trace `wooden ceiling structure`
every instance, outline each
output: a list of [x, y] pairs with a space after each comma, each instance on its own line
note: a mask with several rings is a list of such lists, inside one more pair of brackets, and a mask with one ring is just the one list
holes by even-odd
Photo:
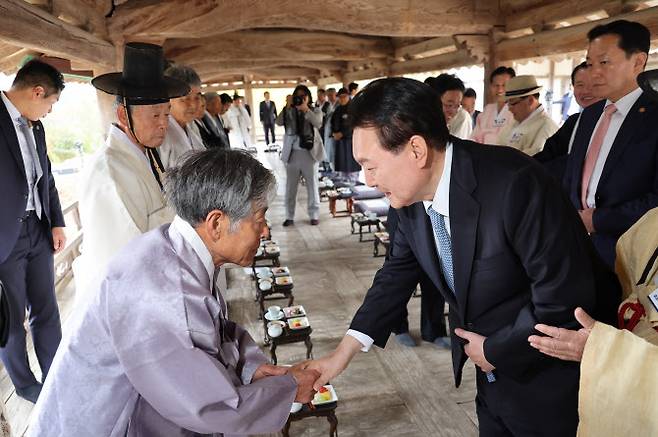
[[208, 90], [242, 87], [289, 87], [299, 81], [318, 85], [437, 70], [470, 65], [483, 65], [486, 74], [498, 65], [518, 60], [582, 51], [586, 45], [586, 32], [595, 25], [620, 18], [641, 22], [658, 36], [658, 1], [606, 0], [409, 0], [177, 0], [0, 0], [0, 72], [14, 72], [26, 56], [42, 55], [61, 58], [60, 68], [71, 74], [96, 74], [121, 69], [124, 43], [132, 41], [152, 42], [163, 45], [167, 57], [175, 62], [190, 65], [198, 71]]

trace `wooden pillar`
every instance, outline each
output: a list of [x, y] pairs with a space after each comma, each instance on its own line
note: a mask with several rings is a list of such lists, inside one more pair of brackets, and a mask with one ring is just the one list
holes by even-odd
[[251, 140], [255, 145], [256, 139], [256, 113], [258, 109], [255, 104], [253, 93], [252, 82], [252, 75], [244, 75], [243, 78], [245, 94], [245, 98], [251, 109]]
[[[100, 112], [103, 132], [102, 133], [103, 137], [104, 137], [111, 124], [117, 122], [115, 107], [115, 103], [116, 97], [97, 89], [96, 94], [97, 94], [98, 108]], [[120, 39], [114, 39], [113, 43], [115, 46], [115, 68], [101, 67], [94, 68], [93, 72], [95, 76], [116, 71], [121, 71], [123, 66], [123, 54], [125, 42], [122, 38]]]
[[546, 90], [551, 92], [551, 96], [550, 100], [547, 100], [548, 107], [545, 109], [550, 116], [552, 116], [553, 107], [552, 102], [562, 97], [556, 94], [555, 85], [555, 63], [553, 59], [549, 60], [548, 85], [548, 90]]
[[489, 33], [489, 49], [488, 58], [483, 62], [484, 72], [484, 76], [483, 80], [484, 88], [484, 106], [489, 103], [493, 103], [490, 90], [490, 83], [489, 79], [491, 74], [499, 65], [497, 53], [498, 33], [495, 29], [491, 29]]

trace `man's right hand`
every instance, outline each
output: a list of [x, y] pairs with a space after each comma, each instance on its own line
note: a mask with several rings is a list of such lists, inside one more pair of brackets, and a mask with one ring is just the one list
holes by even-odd
[[350, 335], [346, 335], [338, 346], [335, 351], [328, 355], [317, 360], [305, 361], [295, 366], [295, 368], [312, 369], [320, 372], [319, 376], [313, 385], [314, 390], [317, 391], [331, 380], [343, 372], [347, 367], [355, 355], [360, 351], [363, 346], [360, 342]]
[[321, 374], [315, 370], [298, 367], [292, 367], [289, 371], [297, 383], [297, 391], [295, 399], [295, 402], [306, 403], [311, 402], [315, 394], [313, 387], [314, 383]]

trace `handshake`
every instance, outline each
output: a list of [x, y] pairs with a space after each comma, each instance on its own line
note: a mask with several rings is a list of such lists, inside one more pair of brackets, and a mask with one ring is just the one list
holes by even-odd
[[267, 376], [279, 376], [287, 374], [291, 374], [297, 383], [297, 391], [295, 401], [301, 403], [307, 403], [311, 401], [318, 390], [330, 380], [334, 378], [344, 371], [354, 356], [358, 353], [362, 346], [357, 340], [350, 336], [345, 336], [335, 351], [326, 356], [319, 359], [301, 362], [291, 367], [281, 367], [269, 364], [264, 364], [259, 367], [253, 375], [252, 380], [254, 381]]
[[289, 373], [293, 377], [297, 384], [297, 392], [295, 398], [295, 402], [304, 403], [310, 403], [314, 396], [317, 390], [314, 389], [314, 385], [319, 379], [322, 373], [308, 367], [309, 362], [304, 362], [291, 367], [285, 367], [268, 364], [262, 364], [256, 371], [253, 376], [252, 381], [256, 381], [264, 377], [273, 376], [281, 376]]

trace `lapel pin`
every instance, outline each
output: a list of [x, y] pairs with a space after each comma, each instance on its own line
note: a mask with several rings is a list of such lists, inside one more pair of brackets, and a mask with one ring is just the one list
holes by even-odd
[[640, 107], [639, 110], [640, 113], [644, 113], [646, 111], [645, 107]]

